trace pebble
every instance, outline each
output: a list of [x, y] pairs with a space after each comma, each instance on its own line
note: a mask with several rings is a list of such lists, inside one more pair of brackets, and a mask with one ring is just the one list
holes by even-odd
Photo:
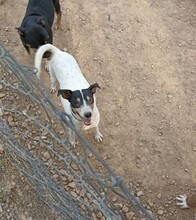
[[60, 172], [63, 176], [66, 176], [67, 174], [66, 170], [61, 169]]
[[128, 220], [132, 220], [135, 215], [135, 213], [133, 212], [130, 212], [126, 213], [126, 219]]
[[12, 116], [8, 116], [8, 120], [7, 118], [9, 124], [13, 121], [13, 117]]
[[85, 196], [85, 189], [82, 189], [80, 192], [80, 196], [83, 197]]
[[73, 189], [77, 188], [76, 187], [76, 186], [75, 182], [72, 182], [67, 185]]
[[47, 151], [43, 154], [44, 158], [49, 159], [50, 159], [50, 156], [49, 151], [48, 153]]
[[64, 130], [62, 130], [58, 133], [61, 135], [65, 134], [64, 133]]
[[137, 196], [139, 197], [144, 194], [143, 191], [139, 191], [138, 193], [137, 191]]
[[119, 126], [121, 124], [118, 122], [114, 124], [116, 125], [114, 126]]
[[124, 213], [128, 213], [129, 210], [127, 206], [124, 205], [122, 209], [122, 210]]
[[0, 153], [1, 155], [4, 151], [4, 148], [0, 145]]
[[3, 111], [0, 107], [0, 117], [4, 116], [3, 115]]
[[3, 211], [3, 209], [0, 203], [0, 213], [4, 212]]
[[78, 170], [78, 168], [76, 164], [72, 162], [71, 165], [71, 166], [74, 170]]
[[162, 195], [159, 193], [157, 196], [158, 199], [161, 199]]
[[57, 173], [56, 175], [55, 173], [53, 176], [54, 179], [57, 179], [58, 177]]
[[4, 93], [0, 93], [0, 98], [6, 97], [5, 96], [5, 94]]
[[103, 213], [99, 212], [96, 214], [96, 217], [100, 219], [101, 217], [102, 219], [102, 214]]
[[0, 91], [2, 91], [3, 87], [1, 83], [0, 86]]
[[116, 202], [117, 200], [117, 198], [115, 197], [111, 199], [113, 200], [111, 201]]
[[43, 140], [46, 140], [47, 138], [47, 136], [41, 136], [42, 141]]
[[158, 214], [161, 215], [165, 214], [164, 213], [164, 211], [162, 210], [158, 210]]
[[75, 199], [77, 196], [76, 192], [72, 191], [71, 190], [71, 194]]
[[91, 154], [90, 152], [88, 156], [91, 158], [93, 156], [92, 152]]

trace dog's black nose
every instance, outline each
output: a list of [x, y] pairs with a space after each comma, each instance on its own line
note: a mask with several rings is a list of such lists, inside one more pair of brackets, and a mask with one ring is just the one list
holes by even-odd
[[90, 118], [92, 114], [91, 112], [88, 112], [83, 115], [87, 118]]

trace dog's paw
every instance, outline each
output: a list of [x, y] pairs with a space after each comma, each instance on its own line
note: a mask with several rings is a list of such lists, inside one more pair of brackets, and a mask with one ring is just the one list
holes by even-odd
[[57, 90], [56, 87], [56, 86], [51, 86], [50, 89], [50, 93], [54, 94]]
[[95, 136], [95, 140], [100, 143], [101, 141], [102, 143], [103, 137], [103, 136], [100, 132], [96, 132]]
[[60, 22], [57, 21], [54, 26], [54, 29], [57, 30], [59, 29], [62, 30], [62, 26]]
[[188, 208], [187, 202], [186, 199], [187, 201], [187, 196], [183, 195], [180, 195], [176, 197], [176, 204], [182, 208]]

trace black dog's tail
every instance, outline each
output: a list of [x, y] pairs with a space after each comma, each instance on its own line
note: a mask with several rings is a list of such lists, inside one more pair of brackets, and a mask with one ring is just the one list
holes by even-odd
[[46, 51], [48, 51], [52, 53], [52, 57], [59, 49], [54, 46], [50, 44], [46, 44], [40, 47], [39, 48], [36, 53], [35, 56], [35, 61], [34, 65], [36, 69], [37, 67], [37, 71], [38, 70], [36, 75], [37, 75], [38, 78], [40, 78], [41, 62], [43, 56]]

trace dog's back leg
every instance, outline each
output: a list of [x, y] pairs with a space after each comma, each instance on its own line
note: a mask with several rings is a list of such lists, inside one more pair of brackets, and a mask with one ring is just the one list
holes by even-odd
[[50, 90], [51, 93], [55, 93], [56, 91], [56, 85], [57, 79], [53, 70], [50, 64], [49, 65], [49, 71], [51, 83]]
[[61, 26], [61, 18], [62, 14], [60, 5], [59, 0], [52, 0], [54, 5], [57, 18], [56, 25], [54, 25], [58, 28], [62, 27]]

